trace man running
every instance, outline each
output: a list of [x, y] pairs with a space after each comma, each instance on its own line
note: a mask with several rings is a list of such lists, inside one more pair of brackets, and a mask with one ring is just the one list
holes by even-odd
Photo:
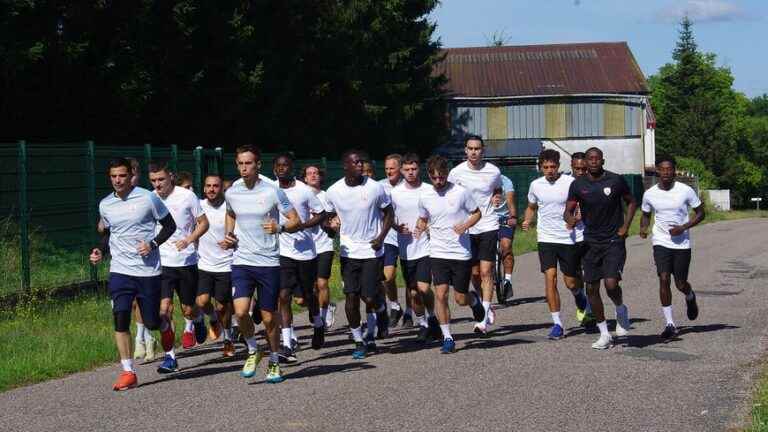
[[[284, 233], [279, 236], [281, 282], [279, 302], [279, 308], [282, 324], [282, 348], [279, 354], [283, 361], [292, 363], [297, 361], [295, 354], [295, 344], [297, 340], [293, 327], [292, 298], [296, 298], [297, 303], [308, 307], [310, 322], [313, 328], [312, 348], [316, 350], [321, 348], [324, 343], [325, 331], [324, 319], [319, 313], [318, 303], [314, 291], [317, 274], [317, 256], [311, 230], [325, 219], [325, 209], [309, 187], [295, 178], [293, 168], [294, 158], [289, 154], [280, 154], [273, 161], [273, 169], [280, 187], [299, 216], [299, 225], [294, 233]], [[282, 215], [279, 222], [286, 223], [286, 219]]]
[[[578, 205], [575, 212], [576, 225], [572, 226], [575, 236], [575, 244], [579, 266], [579, 272], [583, 275], [583, 266], [583, 260], [588, 248], [584, 239], [584, 225], [581, 219], [581, 211]], [[571, 176], [576, 178], [587, 175], [586, 156], [584, 152], [574, 152], [571, 156]], [[596, 324], [596, 320], [588, 301], [583, 315], [580, 314], [577, 308], [577, 321], [580, 321], [583, 326], [590, 331], [595, 329]], [[583, 276], [580, 279], [582, 291], [584, 288]]]
[[[403, 327], [412, 326], [413, 322], [410, 310], [409, 294], [406, 290], [406, 308], [405, 315], [398, 301], [398, 292], [396, 284], [396, 272], [397, 260], [399, 255], [398, 246], [398, 237], [396, 229], [392, 229], [386, 236], [384, 244], [384, 276], [383, 287], [387, 300], [390, 311], [389, 322], [391, 327], [395, 327], [398, 323], [401, 317], [403, 318]], [[386, 178], [379, 181], [384, 188], [386, 193], [391, 195], [392, 189], [402, 183], [403, 179], [401, 174], [402, 158], [401, 154], [391, 154], [385, 157], [385, 172]]]
[[581, 321], [588, 303], [581, 280], [581, 265], [576, 247], [576, 233], [562, 220], [570, 186], [575, 178], [559, 173], [560, 154], [557, 150], [548, 149], [541, 152], [538, 163], [543, 176], [533, 181], [529, 186], [528, 199], [529, 203], [525, 213], [525, 218], [521, 228], [527, 231], [530, 227], [535, 213], [538, 217], [537, 230], [538, 251], [541, 269], [545, 279], [545, 293], [553, 324], [548, 336], [552, 341], [564, 337], [563, 325], [560, 315], [560, 297], [557, 288], [557, 268], [559, 263], [565, 284], [574, 296], [577, 310], [577, 319]]
[[[159, 198], [147, 190], [133, 185], [131, 181], [131, 163], [123, 157], [109, 161], [108, 174], [114, 191], [100, 201], [99, 211], [104, 233], [102, 244], [92, 250], [89, 259], [94, 266], [102, 261], [108, 243], [111, 258], [108, 285], [112, 302], [116, 345], [120, 356], [123, 371], [113, 386], [113, 390], [118, 391], [136, 387], [138, 383], [131, 355], [130, 319], [132, 303], [137, 300], [145, 328], [150, 330], [159, 329], [161, 333], [161, 342], [164, 350], [172, 352], [175, 335], [168, 319], [159, 315], [160, 305], [161, 277], [160, 255], [158, 249], [172, 234], [177, 228], [168, 210]], [[158, 220], [162, 228], [155, 236]]]
[[[324, 320], [327, 330], [334, 325], [336, 305], [330, 302], [329, 282], [331, 274], [334, 252], [333, 240], [330, 236], [335, 235], [335, 231], [327, 228], [325, 224], [320, 224], [310, 229], [316, 249], [318, 268], [317, 272], [316, 291], [321, 316]], [[326, 174], [318, 165], [308, 165], [303, 168], [303, 180], [313, 191], [325, 210], [328, 210], [326, 193], [322, 188]]]
[[[218, 319], [210, 324], [214, 334], [209, 334], [210, 338], [214, 340], [218, 339], [215, 329], [219, 328], [223, 334], [223, 357], [233, 357], [235, 353], [230, 326], [231, 326], [232, 303], [231, 278], [232, 250], [227, 249], [224, 241], [226, 208], [224, 204], [224, 193], [222, 180], [219, 175], [211, 174], [204, 179], [204, 194], [205, 198], [199, 201], [209, 223], [209, 229], [200, 239], [198, 245], [198, 286], [196, 303], [199, 309], [210, 315], [214, 313]], [[216, 300], [215, 312], [211, 311], [211, 296]]]
[[469, 292], [469, 283], [471, 275], [471, 239], [467, 231], [481, 220], [482, 215], [470, 191], [463, 187], [447, 181], [449, 174], [448, 160], [440, 156], [431, 156], [427, 162], [427, 169], [432, 186], [423, 188], [418, 200], [419, 220], [414, 231], [414, 238], [417, 239], [429, 233], [429, 257], [436, 297], [435, 302], [437, 317], [443, 337], [441, 352], [447, 354], [455, 352], [455, 343], [450, 330], [450, 311], [448, 305], [448, 295], [449, 285], [453, 285], [455, 291], [454, 297], [457, 304], [470, 306], [476, 321], [481, 321], [486, 313], [476, 292]]
[[[154, 192], [165, 204], [177, 225], [177, 229], [168, 241], [160, 249], [163, 279], [160, 313], [171, 320], [174, 291], [178, 296], [182, 307], [185, 325], [182, 341], [183, 348], [189, 349], [206, 341], [207, 334], [203, 315], [196, 306], [196, 301], [198, 286], [197, 262], [198, 260], [196, 242], [208, 230], [208, 222], [196, 195], [188, 189], [175, 186], [173, 173], [166, 162], [149, 163], [149, 178], [154, 188]], [[158, 371], [164, 373], [176, 371], [178, 367], [174, 352], [168, 352]]]
[[[653, 227], [653, 253], [659, 279], [660, 299], [666, 324], [660, 338], [669, 339], [677, 335], [677, 329], [674, 323], [671, 303], [672, 293], [670, 288], [672, 275], [674, 279], [676, 288], [685, 295], [688, 319], [692, 321], [696, 319], [699, 311], [695, 294], [688, 280], [688, 274], [691, 258], [691, 243], [689, 230], [700, 223], [705, 217], [704, 207], [693, 189], [684, 183], [675, 181], [676, 165], [674, 159], [661, 157], [655, 164], [659, 182], [645, 192], [642, 202], [642, 215], [640, 225], [640, 237], [647, 238], [650, 223], [651, 213], [655, 213], [655, 221]], [[688, 218], [690, 209], [694, 210], [695, 214], [692, 220]]]
[[[262, 354], [258, 348], [254, 332], [254, 323], [249, 313], [254, 290], [258, 295], [261, 321], [264, 325], [270, 352], [266, 381], [272, 383], [283, 382], [279, 364], [279, 326], [278, 303], [280, 284], [280, 270], [278, 234], [282, 232], [295, 232], [299, 225], [298, 215], [283, 191], [259, 178], [259, 170], [261, 166], [260, 153], [256, 146], [244, 145], [236, 148], [236, 164], [241, 177], [225, 193], [227, 212], [225, 226], [226, 235], [224, 240], [228, 248], [234, 248], [232, 271], [234, 309], [240, 329], [248, 349], [248, 356], [241, 373], [242, 377], [249, 378], [254, 376]], [[278, 224], [280, 213], [287, 218], [285, 224]]]
[[472, 246], [472, 278], [475, 288], [481, 286], [482, 304], [486, 314], [475, 326], [475, 332], [483, 334], [487, 333], [490, 326], [495, 322], [495, 315], [490, 306], [494, 292], [493, 269], [496, 258], [499, 225], [499, 221], [493, 209], [492, 196], [500, 192], [502, 184], [500, 170], [494, 165], [483, 160], [484, 148], [484, 141], [479, 135], [468, 135], [465, 142], [465, 152], [467, 160], [453, 168], [450, 172], [447, 181], [462, 186], [470, 191], [481, 212], [482, 216], [479, 222], [471, 227], [469, 232]]
[[494, 194], [493, 199], [494, 210], [499, 221], [499, 246], [501, 254], [504, 272], [503, 287], [503, 298], [496, 300], [500, 303], [504, 303], [513, 296], [512, 275], [514, 267], [513, 243], [515, 230], [517, 223], [517, 211], [515, 203], [515, 192], [513, 183], [507, 176], [501, 175], [502, 186], [500, 194]]
[[434, 313], [434, 295], [430, 287], [432, 280], [431, 268], [429, 258], [429, 237], [425, 235], [415, 238], [413, 234], [419, 219], [419, 209], [418, 205], [420, 194], [431, 186], [422, 183], [419, 168], [420, 160], [418, 155], [411, 153], [405, 155], [402, 161], [402, 167], [403, 181], [392, 189], [390, 194], [393, 208], [398, 242], [399, 256], [401, 261], [403, 278], [406, 284], [406, 295], [411, 298], [412, 307], [419, 327], [418, 341], [427, 342], [431, 337], [438, 338], [440, 333], [438, 323]]
[[[346, 299], [345, 309], [355, 346], [353, 353], [353, 359], [363, 359], [368, 351], [375, 352], [374, 329], [378, 323], [380, 336], [386, 336], [389, 325], [385, 298], [380, 295], [381, 280], [383, 264], [383, 241], [392, 225], [393, 215], [389, 197], [379, 183], [363, 175], [363, 163], [362, 152], [357, 150], [348, 150], [342, 157], [345, 176], [329, 188], [326, 195], [329, 206], [329, 217], [332, 222], [337, 215], [339, 224], [341, 267]], [[375, 314], [374, 322], [368, 321], [366, 339], [363, 340], [361, 327], [360, 304], [361, 299]], [[332, 223], [330, 227], [335, 228], [336, 224]]]
[[[623, 303], [622, 291], [619, 285], [626, 257], [625, 239], [637, 208], [637, 204], [624, 178], [603, 168], [605, 162], [602, 151], [592, 146], [586, 153], [588, 174], [578, 178], [571, 184], [564, 214], [565, 221], [572, 227], [578, 222], [576, 215], [578, 205], [585, 228], [584, 235], [588, 250], [583, 259], [584, 280], [587, 284], [587, 291], [590, 305], [597, 321], [600, 337], [591, 347], [595, 349], [606, 349], [612, 346], [613, 340], [607, 326], [600, 291], [600, 281], [603, 280], [606, 292], [616, 307], [616, 336], [627, 336], [630, 325], [628, 308]], [[626, 216], [621, 202], [626, 203]]]

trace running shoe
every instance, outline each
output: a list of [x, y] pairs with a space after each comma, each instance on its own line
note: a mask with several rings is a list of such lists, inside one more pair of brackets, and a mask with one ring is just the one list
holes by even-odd
[[428, 342], [431, 338], [431, 331], [429, 327], [426, 327], [420, 326], [416, 340], [419, 342], [424, 343]]
[[400, 309], [391, 309], [389, 315], [389, 327], [392, 328], [396, 327], [400, 319], [403, 315], [403, 311]]
[[298, 360], [292, 347], [282, 346], [278, 354], [279, 361], [286, 363], [296, 363]]
[[329, 303], [326, 313], [325, 320], [327, 330], [328, 329], [332, 328], [335, 322], [335, 317], [336, 307], [335, 303]]
[[193, 321], [194, 330], [195, 338], [197, 344], [204, 344], [208, 336], [207, 327], [206, 329], [205, 321], [202, 319], [198, 321]]
[[223, 357], [234, 357], [236, 352], [234, 344], [229, 340], [225, 340], [223, 344], [222, 353]]
[[159, 367], [157, 368], [157, 372], [161, 374], [173, 373], [178, 371], [178, 364], [177, 360], [166, 354], [163, 361]]
[[612, 337], [608, 334], [604, 335], [602, 333], [598, 340], [593, 343], [592, 346], [593, 349], [603, 350], [612, 347], [613, 343]]
[[371, 335], [366, 335], [364, 339], [365, 346], [367, 354], [373, 354], [377, 352], [377, 346], [374, 337]]
[[241, 372], [241, 377], [245, 378], [249, 378], [253, 377], [256, 373], [257, 366], [259, 364], [263, 354], [260, 350], [253, 353], [249, 353], [245, 363]]
[[492, 307], [489, 307], [487, 319], [487, 324], [489, 325], [493, 325], [495, 322], [495, 312]]
[[217, 341], [221, 335], [222, 329], [221, 324], [217, 321], [213, 321], [209, 323], [207, 338], [211, 341]]
[[175, 340], [175, 334], [172, 325], [169, 325], [165, 331], [161, 331], [161, 344], [163, 351], [167, 352], [172, 350], [174, 348]]
[[401, 323], [402, 328], [410, 328], [414, 326], [414, 323], [413, 318], [411, 313], [407, 312], [403, 314], [402, 321], [402, 325]]
[[143, 359], [146, 355], [146, 347], [144, 341], [135, 341], [135, 345], [134, 354], [133, 358], [138, 360], [139, 359]]
[[145, 338], [145, 354], [144, 361], [149, 362], [154, 361], [156, 354], [155, 347], [156, 349], [156, 339], [150, 336]]
[[488, 331], [488, 326], [483, 322], [479, 322], [474, 325], [474, 330], [473, 328], [474, 333], [482, 335], [486, 335]]
[[626, 305], [622, 305], [616, 309], [616, 336], [622, 337], [628, 335], [630, 327], [630, 323], [628, 309]]
[[583, 324], [583, 322], [586, 316], [587, 315], [585, 310], [577, 307], [576, 312], [576, 321]]
[[352, 353], [352, 355], [353, 359], [358, 359], [356, 360], [364, 359], [366, 356], [366, 347], [364, 343], [362, 342], [355, 342], [355, 347]]
[[666, 324], [665, 328], [661, 334], [660, 333], [660, 338], [665, 339], [670, 339], [677, 335], [677, 330], [674, 324]]
[[319, 327], [314, 327], [313, 329], [312, 344], [311, 342], [312, 349], [317, 350], [321, 349], [323, 347], [325, 340], [325, 329], [324, 325]]
[[113, 388], [114, 391], [122, 391], [137, 387], [137, 375], [133, 372], [123, 371], [118, 377], [117, 381], [114, 383]]
[[564, 336], [564, 332], [562, 326], [558, 324], [554, 324], [551, 329], [547, 337], [551, 340], [558, 340], [563, 338]]
[[686, 297], [687, 315], [688, 319], [692, 321], [697, 319], [699, 312], [695, 294], [692, 290], [693, 298], [689, 301]]
[[268, 368], [266, 378], [266, 382], [274, 384], [284, 381], [284, 378], [282, 377], [280, 367], [278, 362], [271, 362], [268, 364]]
[[455, 343], [453, 339], [449, 338], [443, 340], [442, 346], [440, 352], [443, 354], [447, 354], [454, 353], [455, 351]]
[[377, 323], [377, 339], [383, 339], [389, 337], [389, 316], [385, 311], [376, 313]]
[[196, 344], [196, 340], [195, 335], [193, 332], [188, 331], [184, 331], [182, 337], [182, 347], [185, 349], [189, 349], [193, 348]]

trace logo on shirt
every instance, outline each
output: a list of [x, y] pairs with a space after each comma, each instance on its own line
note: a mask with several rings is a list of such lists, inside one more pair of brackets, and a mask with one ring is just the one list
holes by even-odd
[[611, 192], [611, 188], [610, 187], [607, 187], [603, 188], [603, 191], [606, 196], [610, 196]]

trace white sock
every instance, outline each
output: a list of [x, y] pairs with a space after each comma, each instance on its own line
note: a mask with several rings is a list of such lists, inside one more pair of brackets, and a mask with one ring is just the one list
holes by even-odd
[[450, 324], [440, 324], [440, 328], [444, 338], [447, 339], [453, 339], [450, 330]]
[[194, 328], [193, 321], [189, 319], [185, 318], [184, 317], [185, 324], [184, 331], [187, 332], [192, 332]]
[[374, 335], [377, 323], [376, 314], [374, 313], [368, 313], [367, 315], [366, 330], [366, 334], [370, 336]]
[[144, 344], [153, 343], [155, 339], [152, 334], [148, 329], [145, 329], [144, 334]]
[[559, 311], [555, 312], [553, 312], [551, 313], [552, 319], [554, 324], [559, 325], [562, 327], [562, 324]]
[[121, 364], [124, 372], [135, 372], [133, 365], [133, 361], [130, 359], [121, 359]]
[[165, 354], [175, 360], [176, 359], [176, 355], [174, 350], [173, 349], [171, 350], [166, 352]]
[[355, 327], [357, 328], [352, 328], [351, 331], [353, 338], [355, 342], [362, 342], [363, 340], [361, 327]]
[[231, 327], [236, 327], [238, 326], [238, 322], [237, 317], [233, 314], [232, 313], [231, 322]]
[[422, 327], [428, 327], [428, 325], [427, 321], [423, 315], [419, 316], [420, 315], [416, 315], [416, 317], [415, 317], [418, 324]]
[[482, 305], [485, 311], [485, 318], [483, 322], [487, 324], [488, 323], [489, 309], [490, 311], [491, 302], [489, 301], [482, 301]]
[[388, 299], [387, 303], [388, 303], [391, 310], [401, 310], [401, 306], [400, 306], [399, 302], [395, 301], [389, 301]]
[[223, 330], [223, 339], [226, 341], [231, 341], [231, 329], [225, 328]]
[[249, 354], [252, 354], [256, 352], [258, 348], [257, 342], [255, 336], [252, 336], [246, 339], [246, 346], [247, 344]]
[[511, 284], [512, 280], [512, 274], [505, 274], [504, 276], [505, 280], [509, 281]]
[[295, 333], [294, 327], [292, 324], [290, 327], [290, 339], [293, 340], [298, 340], [298, 339]]
[[693, 300], [695, 296], [694, 291], [691, 289], [689, 293], [686, 296], [686, 300]]
[[668, 306], [663, 306], [662, 309], [666, 322], [667, 325], [674, 325], [673, 318], [672, 306]]
[[283, 346], [288, 347], [292, 346], [291, 345], [291, 331], [290, 327], [285, 327], [281, 329], [282, 341]]
[[136, 334], [135, 339], [136, 343], [143, 343], [143, 342], [145, 338], [145, 333], [146, 329], [143, 323], [138, 323], [137, 321], [136, 326]]
[[597, 326], [600, 331], [601, 335], [605, 335], [610, 336], [608, 329], [607, 321], [597, 322]]

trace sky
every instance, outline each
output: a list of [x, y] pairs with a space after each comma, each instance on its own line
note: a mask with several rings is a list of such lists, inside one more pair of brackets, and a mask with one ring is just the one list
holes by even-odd
[[656, 73], [659, 67], [669, 62], [677, 39], [680, 19], [685, 13], [692, 19], [695, 38], [700, 50], [716, 54], [718, 66], [728, 66], [735, 79], [734, 88], [752, 98], [768, 92], [768, 0], [490, 0], [443, 0], [429, 18], [437, 24], [436, 35], [445, 47], [487, 46], [494, 35], [502, 35], [507, 45], [522, 45], [556, 43], [626, 41], [646, 76]]

